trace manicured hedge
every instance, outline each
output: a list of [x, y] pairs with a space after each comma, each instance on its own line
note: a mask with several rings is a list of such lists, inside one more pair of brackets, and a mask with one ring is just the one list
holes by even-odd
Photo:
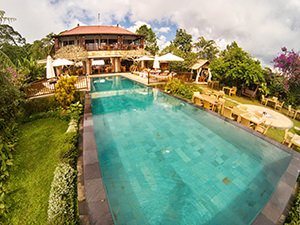
[[300, 223], [300, 175], [298, 178], [298, 186], [299, 186], [297, 195], [292, 207], [290, 210], [285, 222], [285, 225], [299, 225]]
[[76, 197], [76, 182], [77, 174], [75, 170], [69, 165], [65, 163], [59, 164], [54, 173], [54, 178], [51, 187], [49, 199], [48, 216], [48, 220], [50, 224], [78, 224], [77, 215], [77, 210], [76, 204], [77, 206]]

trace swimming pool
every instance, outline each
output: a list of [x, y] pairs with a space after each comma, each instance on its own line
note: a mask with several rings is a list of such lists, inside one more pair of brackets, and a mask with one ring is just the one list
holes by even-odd
[[102, 176], [115, 224], [250, 224], [268, 201], [276, 188], [291, 159], [291, 155], [253, 135], [193, 106], [153, 89], [145, 87], [130, 80], [118, 76], [94, 79], [92, 83], [92, 107], [96, 142]]

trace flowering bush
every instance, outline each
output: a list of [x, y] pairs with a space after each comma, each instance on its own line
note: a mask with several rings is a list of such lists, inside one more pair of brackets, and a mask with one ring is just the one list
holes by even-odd
[[75, 190], [76, 179], [77, 175], [75, 170], [67, 164], [61, 163], [57, 167], [54, 173], [54, 178], [51, 187], [49, 199], [48, 214], [48, 220], [50, 224], [77, 224], [76, 200], [75, 195], [76, 195]]
[[275, 69], [276, 68], [284, 74], [285, 78], [284, 83], [285, 89], [287, 93], [288, 101], [290, 104], [297, 105], [299, 104], [300, 90], [300, 55], [292, 50], [288, 51], [286, 47], [283, 47], [282, 50], [283, 53], [280, 56], [276, 57], [273, 61]]
[[60, 102], [62, 106], [69, 106], [75, 99], [75, 95], [76, 89], [75, 84], [77, 80], [77, 77], [73, 76], [69, 77], [68, 76], [64, 76], [60, 78], [58, 82], [55, 86], [56, 90], [56, 94], [55, 95], [56, 99]]

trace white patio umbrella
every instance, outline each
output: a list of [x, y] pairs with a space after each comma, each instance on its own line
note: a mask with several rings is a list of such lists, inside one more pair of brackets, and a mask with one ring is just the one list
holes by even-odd
[[54, 78], [55, 76], [55, 74], [52, 62], [53, 62], [53, 61], [50, 55], [47, 57], [46, 73], [46, 77], [47, 79]]
[[155, 59], [148, 56], [143, 56], [135, 60], [138, 61], [152, 61]]
[[161, 61], [184, 61], [184, 59], [175, 55], [174, 55], [171, 53], [166, 53], [168, 54], [159, 57], [158, 60]]
[[53, 62], [53, 66], [55, 67], [69, 65], [73, 65], [74, 63], [75, 62], [65, 59], [59, 59], [61, 58], [54, 60]]
[[155, 56], [153, 67], [155, 69], [159, 69], [160, 68], [159, 59], [158, 58], [160, 57]]
[[92, 65], [92, 66], [101, 65], [105, 65], [105, 64], [104, 60], [93, 60]]

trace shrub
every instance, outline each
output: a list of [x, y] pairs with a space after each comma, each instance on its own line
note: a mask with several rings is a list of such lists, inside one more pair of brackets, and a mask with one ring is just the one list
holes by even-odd
[[54, 110], [61, 105], [59, 104], [58, 100], [57, 102], [54, 96], [50, 96], [48, 97], [39, 98], [27, 100], [22, 104], [22, 106], [24, 110], [24, 116], [27, 117], [33, 114], [37, 113], [50, 111]]
[[62, 143], [58, 146], [59, 150], [59, 157], [60, 161], [64, 163], [68, 163], [72, 168], [76, 169], [77, 161], [79, 154], [77, 146], [78, 134], [76, 129], [76, 132], [67, 132], [64, 134], [64, 138], [62, 139]]
[[75, 99], [75, 95], [76, 89], [75, 84], [77, 80], [77, 77], [73, 76], [69, 77], [68, 76], [64, 76], [60, 78], [58, 82], [55, 86], [56, 90], [55, 98], [59, 101], [62, 106], [67, 106], [71, 104]]
[[54, 178], [52, 182], [51, 187], [49, 199], [48, 214], [48, 220], [50, 224], [78, 224], [77, 214], [76, 199], [76, 180], [77, 176], [76, 172], [72, 167], [64, 163], [60, 163], [57, 167], [54, 173]]
[[[299, 186], [298, 191], [296, 198], [290, 211], [289, 212], [289, 213], [284, 224], [286, 225], [291, 224], [291, 225], [295, 225], [300, 223], [300, 188]], [[300, 175], [298, 178], [298, 187], [300, 184]]]
[[202, 89], [197, 86], [193, 84], [187, 84], [183, 81], [178, 79], [173, 79], [168, 82], [165, 87], [165, 91], [166, 91], [169, 93], [180, 96], [187, 99], [191, 100], [194, 93], [194, 92], [198, 92], [202, 93]]

